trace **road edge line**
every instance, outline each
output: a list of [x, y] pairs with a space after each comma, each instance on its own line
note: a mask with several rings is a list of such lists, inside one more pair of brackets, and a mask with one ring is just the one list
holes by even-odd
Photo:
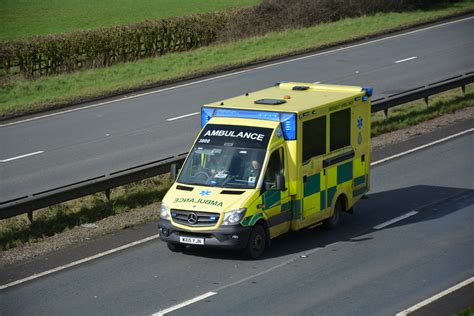
[[384, 158], [370, 164], [371, 166], [375, 166], [377, 165], [391, 160], [420, 150], [429, 147], [446, 141], [469, 133], [474, 131], [474, 128], [470, 128], [461, 132], [445, 137], [429, 143], [413, 148], [397, 154]]
[[107, 255], [112, 254], [143, 243], [159, 238], [159, 234], [155, 234], [146, 238], [127, 244], [121, 246], [116, 248], [111, 249], [107, 251], [72, 262], [68, 264], [64, 265], [36, 274], [34, 274], [28, 277], [5, 284], [0, 286], [0, 290], [3, 290], [7, 288], [27, 282], [53, 273], [58, 272], [71, 267], [102, 257]]
[[396, 314], [396, 316], [406, 316], [427, 305], [463, 287], [469, 285], [474, 282], [474, 277], [471, 277], [445, 290], [426, 299], [414, 305], [409, 308], [402, 311]]

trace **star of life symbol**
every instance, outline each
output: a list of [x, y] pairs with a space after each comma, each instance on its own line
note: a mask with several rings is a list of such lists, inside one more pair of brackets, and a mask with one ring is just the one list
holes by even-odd
[[203, 196], [207, 196], [211, 194], [211, 191], [209, 190], [203, 190], [199, 192], [199, 195]]
[[357, 119], [357, 125], [358, 129], [362, 129], [363, 125], [363, 119], [364, 118], [360, 117]]

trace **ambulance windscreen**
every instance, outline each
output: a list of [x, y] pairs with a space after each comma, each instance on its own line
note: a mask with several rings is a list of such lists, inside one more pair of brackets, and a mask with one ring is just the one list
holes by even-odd
[[179, 183], [195, 185], [213, 186], [227, 188], [255, 188], [259, 178], [268, 143], [273, 130], [268, 128], [208, 124], [201, 133], [185, 164], [178, 180]]

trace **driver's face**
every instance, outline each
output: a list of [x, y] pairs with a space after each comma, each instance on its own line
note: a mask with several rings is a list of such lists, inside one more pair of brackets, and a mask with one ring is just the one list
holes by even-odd
[[255, 169], [259, 169], [260, 165], [258, 161], [254, 160], [250, 163], [252, 163], [252, 167]]

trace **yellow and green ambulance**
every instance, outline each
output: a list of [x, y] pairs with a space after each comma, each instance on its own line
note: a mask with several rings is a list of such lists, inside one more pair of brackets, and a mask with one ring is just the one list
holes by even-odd
[[161, 205], [159, 227], [161, 239], [167, 243], [170, 250], [179, 251], [190, 245], [243, 249], [249, 257], [256, 258], [260, 256], [273, 238], [290, 231], [295, 231], [322, 223], [329, 227], [337, 227], [342, 211], [350, 212], [354, 204], [369, 190], [370, 154], [370, 112], [371, 88], [290, 82], [277, 84], [273, 87], [203, 106], [201, 112], [202, 128], [175, 182], [165, 196]]

